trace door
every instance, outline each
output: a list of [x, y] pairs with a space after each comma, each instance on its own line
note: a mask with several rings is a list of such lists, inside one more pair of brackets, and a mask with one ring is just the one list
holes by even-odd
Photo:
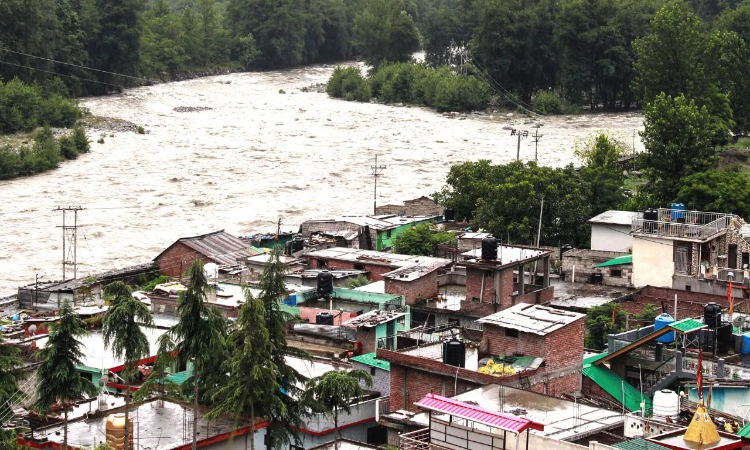
[[674, 255], [675, 273], [682, 274], [688, 274], [689, 263], [690, 261], [688, 255], [688, 243], [679, 242], [675, 242]]
[[728, 268], [734, 268], [732, 269], [738, 268], [737, 265], [737, 245], [735, 244], [729, 244], [728, 249]]

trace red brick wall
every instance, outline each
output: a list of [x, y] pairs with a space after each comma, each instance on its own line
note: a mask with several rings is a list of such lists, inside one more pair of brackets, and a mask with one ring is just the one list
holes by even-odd
[[407, 304], [412, 305], [416, 303], [417, 298], [429, 299], [437, 297], [438, 293], [438, 271], [436, 270], [414, 281], [401, 281], [397, 279], [385, 278], [385, 293], [404, 296]]
[[429, 393], [433, 393], [450, 397], [481, 386], [487, 383], [479, 383], [439, 374], [406, 366], [390, 363], [390, 404], [392, 410], [404, 409], [415, 412], [419, 410], [413, 405]]
[[513, 297], [513, 303], [516, 304], [520, 303], [537, 304], [541, 304], [549, 302], [554, 299], [554, 287], [550, 285], [550, 287], [531, 292]]
[[[632, 295], [632, 300], [622, 302], [617, 305], [627, 312], [633, 314], [639, 314], [648, 303], [656, 306], [659, 311], [663, 302], [667, 308], [667, 312], [671, 315], [674, 315], [674, 296], [677, 295], [678, 303], [678, 318], [694, 317], [703, 315], [705, 303], [714, 302], [722, 306], [722, 308], [728, 308], [728, 300], [726, 296], [706, 294], [695, 292], [665, 288], [647, 286]], [[747, 301], [735, 298], [734, 304], [736, 310]]]
[[194, 250], [179, 242], [177, 242], [156, 260], [159, 265], [161, 274], [173, 277], [181, 277], [189, 268], [195, 259], [202, 259], [204, 263], [213, 262], [211, 259], [203, 257]]
[[584, 319], [582, 318], [570, 324], [545, 336], [541, 336], [531, 333], [519, 332], [519, 338], [506, 336], [502, 328], [489, 324], [485, 324], [483, 330], [483, 338], [487, 340], [489, 355], [512, 355], [517, 353], [530, 356], [536, 356], [545, 358], [547, 370], [554, 370], [582, 365], [584, 340]]
[[[471, 302], [473, 298], [481, 298], [483, 303], [492, 303], [497, 298], [502, 310], [512, 305], [511, 296], [513, 292], [513, 268], [508, 268], [487, 274], [488, 271], [471, 268], [467, 268], [466, 285], [466, 301]], [[499, 290], [497, 297], [495, 297], [495, 277], [500, 277], [499, 282]], [[482, 296], [482, 280], [484, 274], [484, 292]]]
[[374, 352], [377, 350], [376, 329], [375, 327], [368, 328], [366, 327], [358, 327], [354, 338], [357, 342], [361, 342], [362, 346], [362, 353], [365, 354]]

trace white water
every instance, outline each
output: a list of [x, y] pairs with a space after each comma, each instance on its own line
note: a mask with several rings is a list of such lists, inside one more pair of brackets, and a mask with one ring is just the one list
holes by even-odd
[[[79, 213], [79, 276], [148, 261], [178, 238], [222, 229], [240, 235], [273, 230], [280, 216], [283, 230], [294, 230], [303, 219], [328, 217], [343, 214], [366, 214], [372, 212], [373, 186], [370, 168], [377, 153], [379, 164], [388, 166], [378, 184], [378, 203], [385, 204], [428, 195], [440, 188], [451, 165], [466, 160], [489, 159], [499, 164], [516, 158], [516, 137], [501, 128], [508, 125], [533, 130], [534, 122], [518, 117], [469, 116], [466, 120], [448, 119], [431, 110], [349, 102], [327, 98], [326, 94], [300, 92], [299, 88], [326, 81], [333, 69], [319, 66], [279, 72], [235, 74], [133, 89], [119, 96], [86, 99], [81, 103], [97, 115], [121, 118], [146, 127], [147, 135], [125, 132], [106, 135], [104, 144], [91, 143], [93, 151], [50, 172], [17, 180], [0, 181], [0, 296], [13, 293], [18, 286], [33, 282], [36, 273], [49, 280], [62, 278], [61, 213], [52, 210], [59, 205], [80, 205], [87, 209]], [[634, 131], [642, 128], [642, 116], [635, 113], [542, 118], [539, 164], [561, 166], [574, 161], [574, 142], [604, 129], [631, 145]], [[521, 141], [521, 159], [534, 159], [534, 145], [530, 137]], [[209, 107], [213, 110], [183, 113], [172, 111], [176, 106]], [[90, 138], [95, 141], [101, 133], [91, 131]]]

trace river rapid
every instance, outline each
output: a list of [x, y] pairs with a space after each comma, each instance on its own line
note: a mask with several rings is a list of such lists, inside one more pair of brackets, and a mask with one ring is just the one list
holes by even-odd
[[[277, 72], [232, 74], [132, 89], [120, 95], [83, 99], [81, 104], [96, 115], [120, 118], [145, 127], [146, 135], [127, 132], [106, 133], [103, 144], [92, 142], [92, 151], [47, 173], [0, 183], [0, 296], [12, 294], [18, 286], [34, 283], [36, 273], [45, 281], [62, 279], [62, 216], [55, 207], [80, 204], [77, 256], [80, 276], [148, 261], [181, 236], [191, 236], [223, 229], [238, 235], [274, 230], [280, 217], [283, 230], [295, 230], [304, 219], [372, 213], [374, 180], [370, 174], [375, 157], [386, 167], [378, 183], [378, 204], [397, 203], [438, 191], [451, 165], [469, 160], [489, 159], [498, 164], [515, 160], [517, 140], [503, 126], [532, 130], [540, 121], [539, 163], [555, 167], [577, 162], [573, 154], [575, 143], [602, 129], [632, 145], [634, 132], [642, 129], [642, 117], [639, 113], [544, 117], [536, 121], [521, 116], [498, 113], [450, 119], [428, 109], [341, 101], [316, 92], [302, 92], [300, 88], [327, 81], [333, 67], [317, 66]], [[534, 160], [534, 141], [529, 137], [521, 139], [521, 160]], [[181, 107], [212, 108], [200, 111], [177, 112]], [[95, 142], [103, 132], [89, 130], [90, 139]], [[636, 150], [643, 148], [636, 138]]]

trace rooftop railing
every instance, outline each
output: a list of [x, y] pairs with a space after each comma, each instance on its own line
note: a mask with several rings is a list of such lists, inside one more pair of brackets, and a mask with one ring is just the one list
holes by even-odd
[[732, 214], [680, 210], [661, 208], [657, 210], [656, 220], [648, 220], [646, 214], [633, 219], [631, 225], [631, 232], [678, 238], [697, 239], [703, 240], [713, 236], [727, 229], [734, 219], [738, 221], [738, 217]]
[[430, 428], [424, 428], [412, 432], [401, 434], [399, 437], [399, 449], [404, 450], [451, 450], [446, 447], [440, 445], [434, 444], [430, 442]]

